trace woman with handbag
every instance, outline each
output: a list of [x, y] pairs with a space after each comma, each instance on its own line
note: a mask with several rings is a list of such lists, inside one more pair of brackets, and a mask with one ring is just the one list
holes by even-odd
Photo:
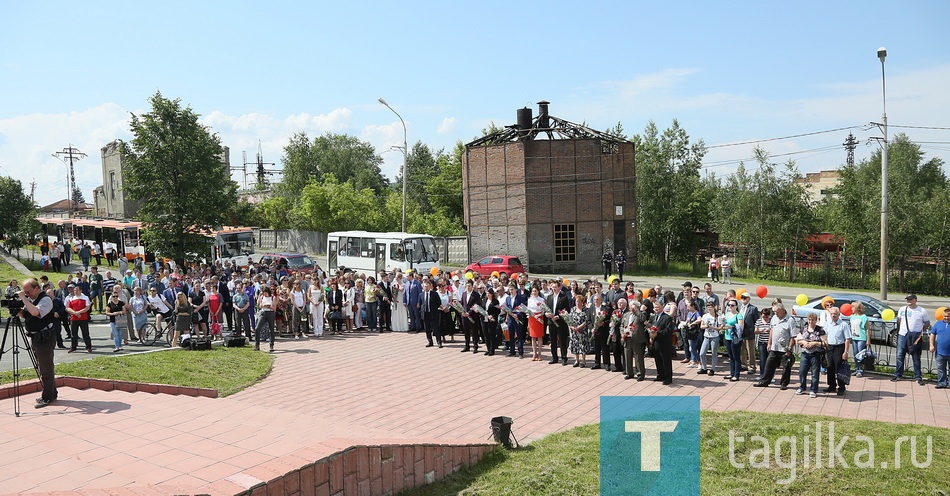
[[336, 280], [331, 278], [330, 283], [330, 288], [327, 295], [327, 299], [328, 319], [330, 323], [331, 335], [338, 335], [343, 333], [343, 322], [344, 320], [343, 307], [345, 303], [344, 294], [339, 288]]

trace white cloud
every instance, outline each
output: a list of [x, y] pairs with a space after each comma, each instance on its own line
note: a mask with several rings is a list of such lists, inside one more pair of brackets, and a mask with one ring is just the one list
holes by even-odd
[[454, 117], [445, 117], [442, 121], [437, 127], [436, 131], [440, 134], [447, 134], [454, 133], [457, 125], [457, 119]]

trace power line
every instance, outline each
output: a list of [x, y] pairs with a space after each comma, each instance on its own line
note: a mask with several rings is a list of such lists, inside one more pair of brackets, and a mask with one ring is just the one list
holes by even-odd
[[757, 143], [768, 142], [795, 138], [815, 135], [836, 132], [845, 130], [860, 129], [864, 126], [848, 126], [828, 130], [818, 131], [791, 135], [779, 137], [745, 141], [743, 142], [728, 143], [706, 146], [706, 149], [720, 148], [724, 147], [735, 146]]

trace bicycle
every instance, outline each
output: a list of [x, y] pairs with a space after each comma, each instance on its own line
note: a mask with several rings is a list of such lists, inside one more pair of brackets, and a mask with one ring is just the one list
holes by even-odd
[[164, 336], [167, 345], [173, 346], [172, 340], [174, 332], [174, 323], [169, 319], [165, 319], [163, 322], [163, 329], [159, 330], [153, 321], [149, 322], [146, 326], [144, 331], [143, 342], [146, 345], [153, 345], [156, 341]]

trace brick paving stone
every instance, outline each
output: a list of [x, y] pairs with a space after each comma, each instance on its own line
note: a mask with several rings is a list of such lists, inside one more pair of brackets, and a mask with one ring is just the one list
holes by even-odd
[[[249, 481], [271, 479], [354, 444], [463, 441], [476, 443], [489, 437], [491, 417], [502, 415], [514, 418], [513, 431], [524, 444], [563, 429], [598, 421], [600, 395], [699, 395], [703, 409], [717, 411], [743, 410], [816, 414], [950, 427], [950, 393], [920, 386], [908, 380], [892, 383], [885, 377], [854, 378], [845, 398], [823, 393], [816, 399], [795, 395], [797, 372], [787, 392], [776, 387], [752, 388], [752, 379], [729, 384], [720, 376], [702, 376], [675, 362], [673, 387], [651, 382], [652, 361], [648, 359], [648, 382], [625, 381], [621, 374], [480, 354], [460, 353], [461, 339], [442, 348], [423, 348], [424, 335], [363, 333], [336, 339], [278, 341], [274, 370], [264, 381], [224, 399], [62, 387], [60, 401], [42, 410], [25, 409], [19, 419], [12, 416], [12, 399], [0, 400], [0, 448], [0, 494], [83, 490], [121, 494], [109, 488], [126, 488], [137, 494], [163, 494], [172, 491], [224, 494], [236, 492]], [[398, 449], [378, 480], [407, 481]], [[38, 455], [58, 461], [39, 470], [29, 459]], [[22, 397], [22, 406], [30, 406], [36, 393]], [[406, 468], [417, 461], [406, 459]]]

